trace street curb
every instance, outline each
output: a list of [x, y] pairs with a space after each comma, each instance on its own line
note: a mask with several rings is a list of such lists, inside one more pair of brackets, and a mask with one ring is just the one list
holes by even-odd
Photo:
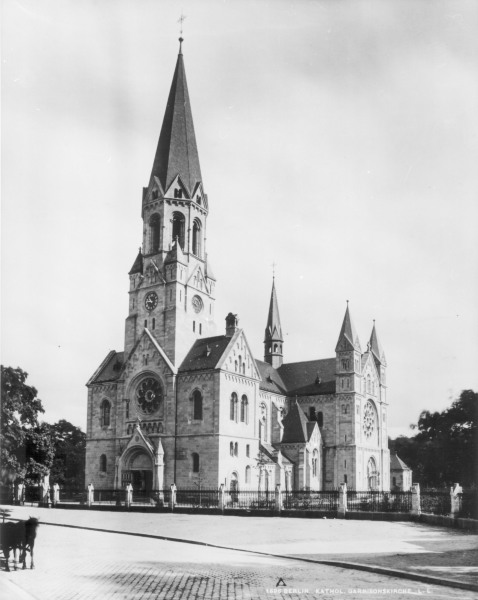
[[[340, 561], [310, 559], [291, 555], [285, 555], [220, 545], [194, 540], [151, 534], [115, 530], [57, 523], [41, 521], [41, 525], [46, 525], [106, 533], [126, 535], [201, 546], [227, 550], [231, 550], [246, 553], [316, 564], [339, 567], [354, 570], [358, 570], [391, 576], [399, 578], [403, 578], [433, 585], [450, 587], [472, 591], [478, 591], [478, 585], [476, 584], [446, 579], [423, 574], [413, 573], [396, 569], [391, 569], [374, 565], [370, 565]], [[17, 519], [7, 519], [10, 520], [19, 520]]]

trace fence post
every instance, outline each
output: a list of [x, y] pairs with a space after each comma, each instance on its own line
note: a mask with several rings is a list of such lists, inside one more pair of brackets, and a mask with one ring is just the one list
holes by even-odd
[[275, 502], [274, 511], [280, 513], [282, 510], [283, 506], [282, 499], [281, 484], [277, 482], [275, 490]]
[[457, 517], [461, 511], [462, 497], [463, 490], [461, 486], [457, 483], [455, 483], [455, 486], [450, 488], [450, 494], [451, 508], [450, 517]]
[[345, 483], [341, 483], [340, 486], [339, 492], [338, 515], [341, 518], [345, 518], [345, 517], [347, 510], [347, 484]]
[[420, 515], [421, 513], [420, 494], [420, 488], [419, 484], [413, 484], [412, 487], [412, 505], [411, 514], [414, 515]]
[[222, 513], [224, 513], [225, 505], [225, 501], [224, 484], [220, 484], [219, 489], [219, 509], [220, 509]]
[[52, 498], [52, 504], [54, 508], [60, 500], [60, 496], [59, 491], [60, 493], [60, 488], [58, 483], [55, 483], [52, 487], [53, 491]]
[[16, 494], [15, 503], [19, 505], [23, 505], [24, 503], [24, 487], [25, 487], [23, 482], [19, 482], [16, 486]]
[[169, 506], [172, 512], [174, 509], [174, 507], [176, 503], [176, 493], [177, 489], [175, 484], [174, 483], [170, 485], [170, 491], [171, 489], [170, 497]]
[[94, 487], [92, 483], [89, 483], [87, 487], [87, 505], [90, 509], [92, 507], [94, 499]]
[[126, 494], [125, 505], [128, 509], [131, 507], [133, 491], [132, 483], [128, 483], [126, 487]]

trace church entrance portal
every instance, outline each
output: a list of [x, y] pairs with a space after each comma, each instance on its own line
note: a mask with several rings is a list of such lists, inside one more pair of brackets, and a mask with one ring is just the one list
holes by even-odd
[[122, 488], [131, 483], [134, 491], [141, 492], [149, 492], [153, 490], [153, 474], [152, 461], [151, 457], [147, 455], [143, 449], [134, 451], [125, 457], [124, 466], [121, 473]]

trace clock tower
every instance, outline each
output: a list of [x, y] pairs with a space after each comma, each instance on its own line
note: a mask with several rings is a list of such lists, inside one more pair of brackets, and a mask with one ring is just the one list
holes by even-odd
[[156, 339], [172, 363], [178, 367], [197, 337], [207, 337], [215, 334], [214, 313], [214, 297], [215, 279], [207, 260], [206, 243], [208, 200], [203, 185], [181, 46], [183, 41], [180, 37], [180, 48], [148, 186], [144, 188], [142, 201], [143, 243], [130, 271], [129, 310], [125, 330], [125, 352], [127, 357], [145, 328]]

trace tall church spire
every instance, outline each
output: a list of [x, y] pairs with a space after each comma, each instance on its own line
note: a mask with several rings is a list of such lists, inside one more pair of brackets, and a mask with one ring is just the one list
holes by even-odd
[[369, 344], [370, 349], [374, 357], [374, 359], [386, 367], [386, 360], [384, 352], [376, 331], [375, 320], [374, 322]]
[[275, 368], [277, 368], [282, 365], [283, 359], [282, 347], [283, 339], [279, 314], [277, 298], [275, 286], [275, 277], [273, 280], [269, 310], [267, 324], [265, 331], [264, 350], [264, 360]]
[[345, 350], [353, 349], [359, 352], [361, 352], [360, 342], [354, 326], [352, 320], [349, 309], [348, 302], [347, 300], [347, 306], [344, 318], [338, 340], [336, 347], [336, 352], [340, 351]]
[[179, 175], [191, 198], [197, 183], [202, 181], [197, 147], [182, 52], [182, 38], [180, 38], [180, 47], [175, 70], [166, 108], [158, 144], [151, 173], [151, 178], [158, 177], [164, 191], [170, 186], [175, 177]]

